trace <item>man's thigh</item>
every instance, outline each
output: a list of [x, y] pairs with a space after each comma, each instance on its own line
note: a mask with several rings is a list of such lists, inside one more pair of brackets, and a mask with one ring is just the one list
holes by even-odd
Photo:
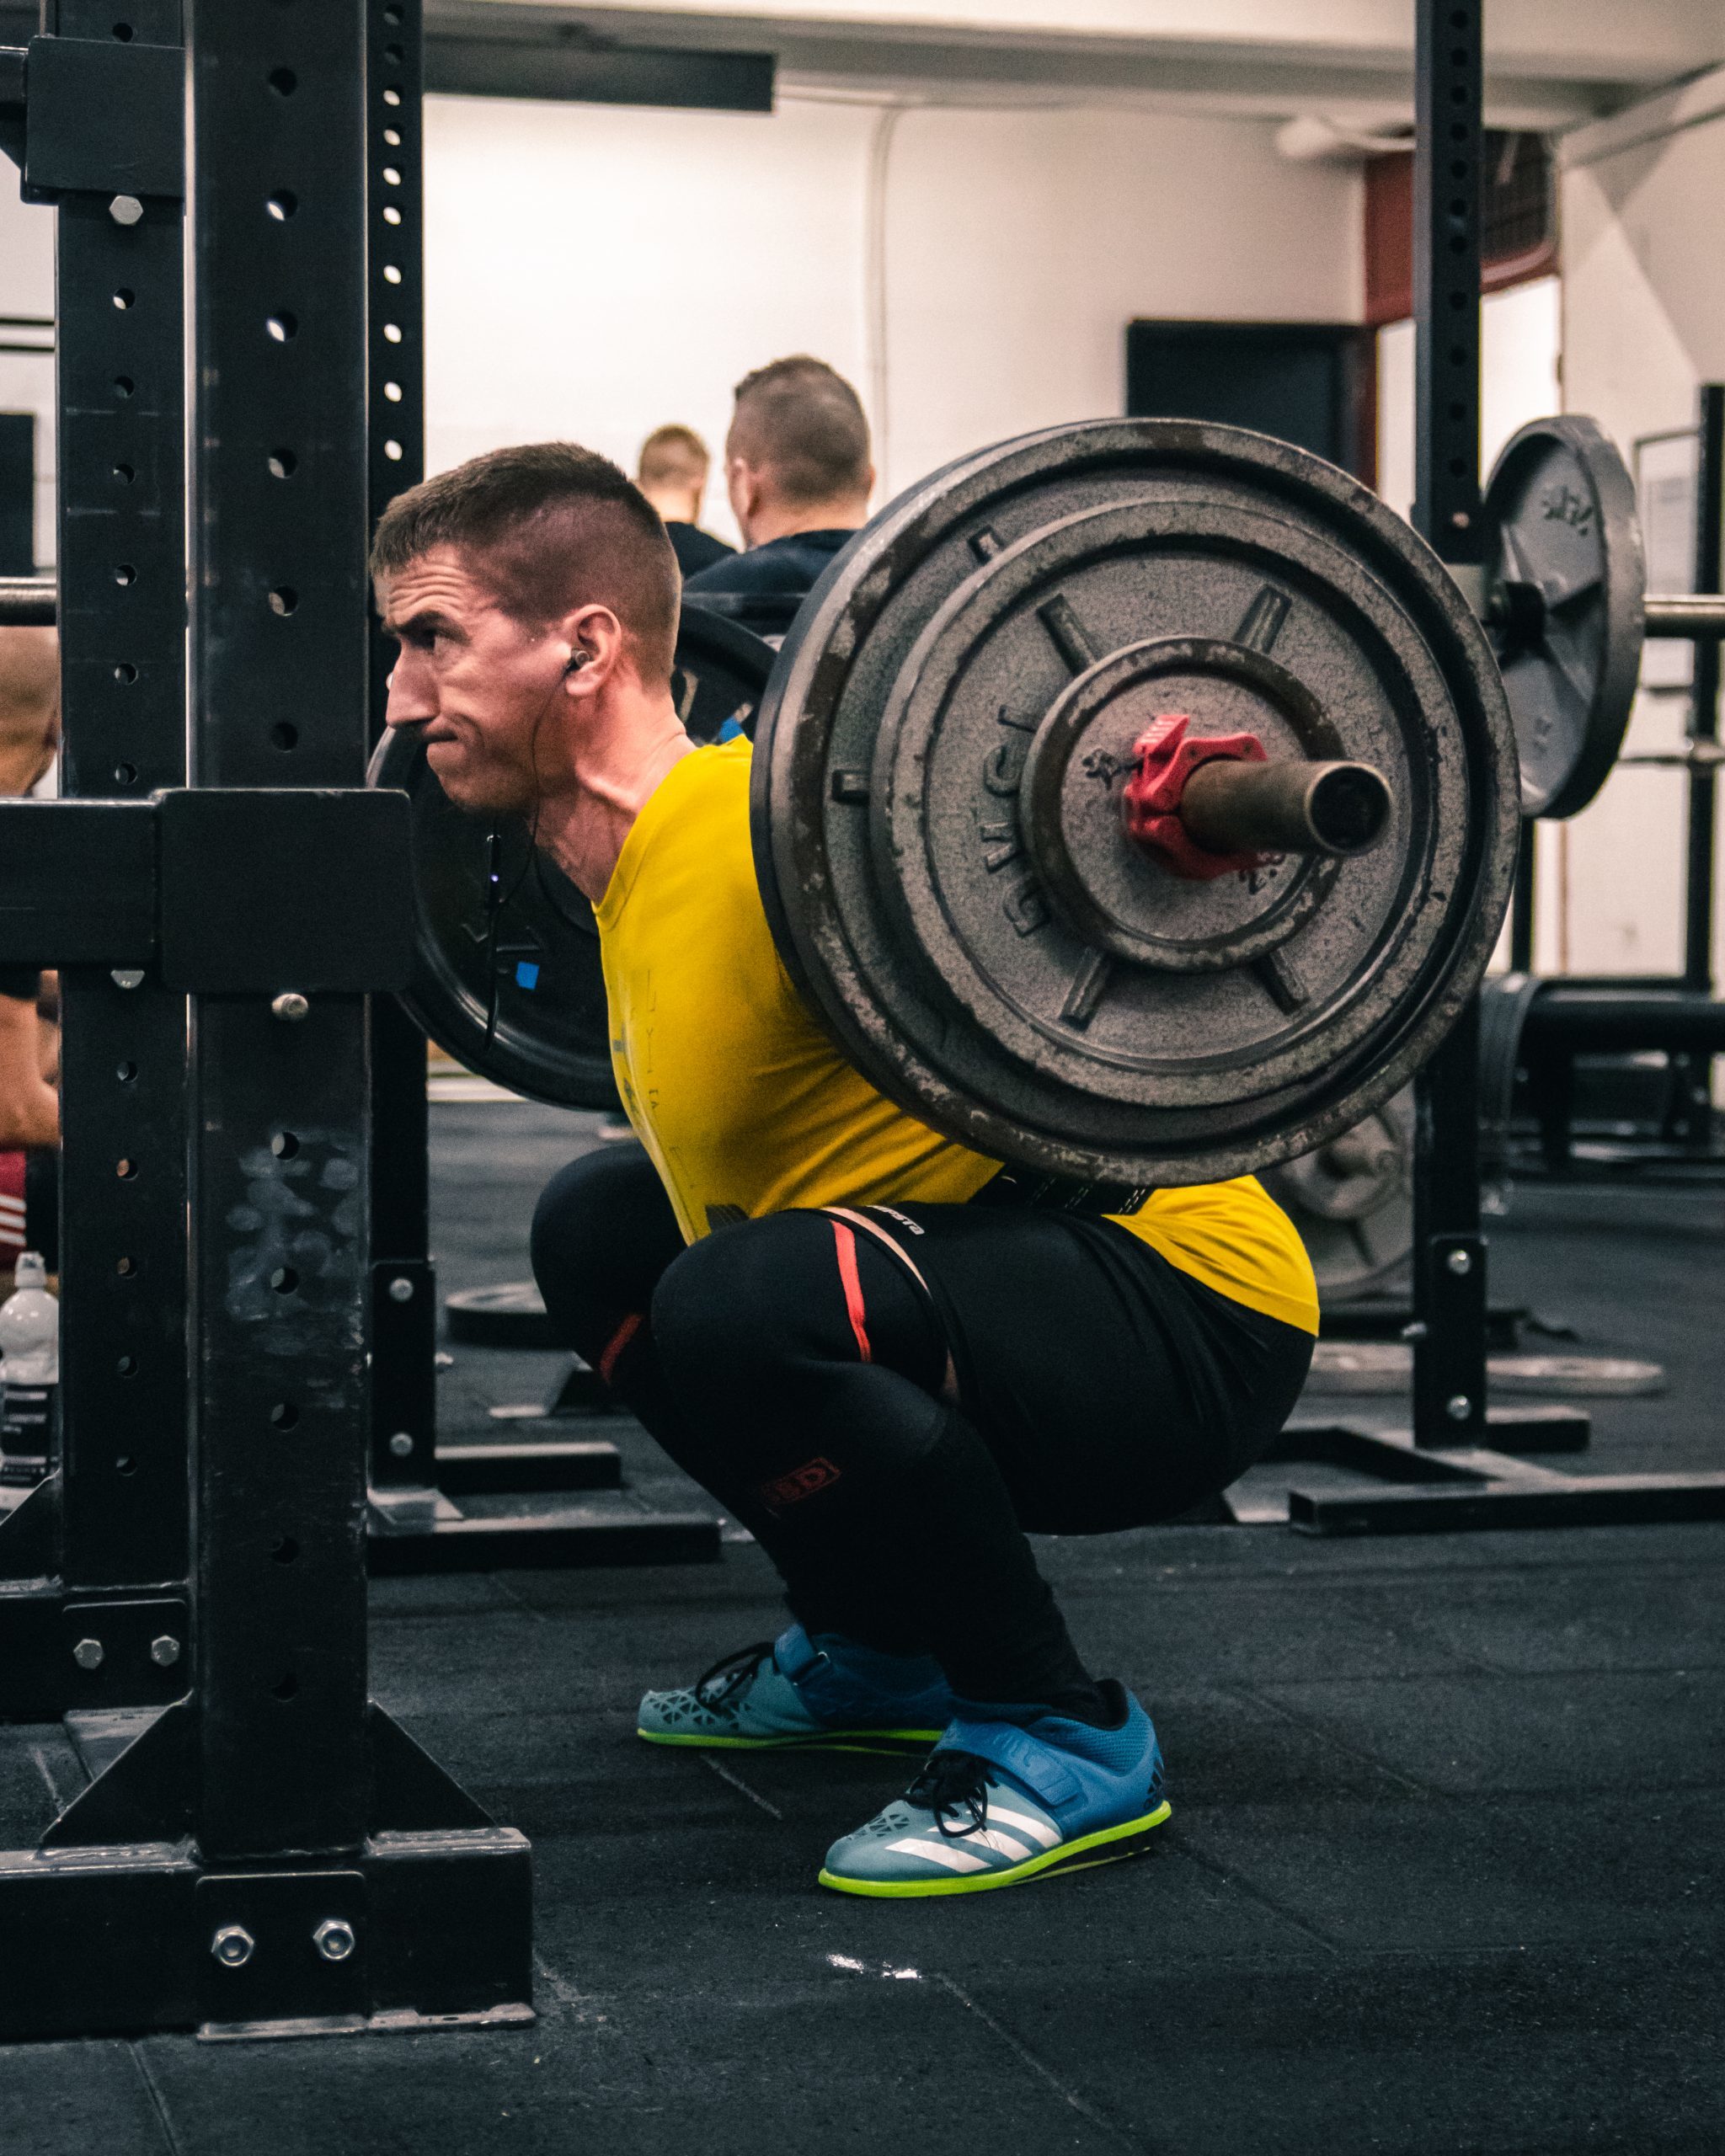
[[649, 1157], [635, 1149], [605, 1149], [582, 1155], [552, 1177], [536, 1207], [531, 1240], [533, 1270], [548, 1311], [577, 1347], [585, 1345], [596, 1327], [608, 1333], [622, 1315], [645, 1312], [660, 1277], [685, 1247], [673, 1209]]
[[1285, 1418], [1302, 1382], [1311, 1343], [1292, 1329], [1238, 1308], [1188, 1279], [1142, 1241], [1114, 1224], [1032, 1210], [921, 1205], [912, 1203], [846, 1214], [893, 1246], [925, 1283], [951, 1345], [961, 1403], [990, 1443], [1026, 1527], [1048, 1532], [1101, 1532], [1175, 1516], [1226, 1486]]

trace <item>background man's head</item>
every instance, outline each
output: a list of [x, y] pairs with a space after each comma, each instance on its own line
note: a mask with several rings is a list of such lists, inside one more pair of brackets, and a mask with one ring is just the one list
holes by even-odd
[[638, 488], [610, 460], [569, 443], [548, 443], [494, 450], [398, 495], [380, 520], [371, 558], [381, 611], [402, 646], [392, 680], [388, 718], [393, 725], [425, 724], [428, 760], [446, 791], [462, 806], [494, 812], [518, 810], [569, 776], [579, 734], [633, 702], [667, 702], [680, 607], [679, 572], [662, 522]]
[[14, 797], [28, 792], [50, 767], [58, 750], [60, 734], [59, 663], [56, 632], [47, 627], [0, 627], [0, 796]]
[[807, 531], [856, 528], [865, 521], [874, 479], [868, 427], [860, 401], [850, 384], [825, 363], [805, 355], [776, 360], [747, 376], [736, 387], [734, 412], [726, 441], [726, 479], [730, 501], [746, 544], [755, 547], [773, 538]]
[[674, 424], [656, 428], [642, 446], [638, 463], [637, 485], [665, 521], [697, 524], [710, 467], [709, 452], [701, 436], [686, 425]]

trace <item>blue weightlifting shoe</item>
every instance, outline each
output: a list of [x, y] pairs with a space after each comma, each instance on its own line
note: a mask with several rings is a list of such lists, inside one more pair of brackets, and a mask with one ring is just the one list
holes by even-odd
[[638, 1711], [638, 1734], [649, 1742], [670, 1745], [754, 1749], [817, 1748], [902, 1753], [924, 1751], [934, 1743], [955, 1710], [953, 1697], [939, 1666], [932, 1657], [888, 1655], [830, 1632], [811, 1637], [794, 1623], [773, 1642], [759, 1643], [720, 1660], [691, 1688], [646, 1693]]
[[1107, 1729], [1048, 1714], [1024, 1725], [956, 1716], [904, 1797], [830, 1849], [819, 1882], [841, 1892], [881, 1897], [912, 1897], [977, 1892], [1109, 1862], [1140, 1853], [1151, 1832], [1170, 1817], [1161, 1752], [1151, 1721], [1140, 1705], [1111, 1678], [1100, 1687], [1119, 1723]]

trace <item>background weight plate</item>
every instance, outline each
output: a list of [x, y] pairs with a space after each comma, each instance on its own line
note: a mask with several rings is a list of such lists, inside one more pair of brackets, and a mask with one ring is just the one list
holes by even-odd
[[1534, 421], [1514, 435], [1497, 460], [1485, 494], [1486, 584], [1489, 616], [1520, 757], [1522, 809], [1525, 815], [1564, 819], [1593, 800], [1619, 755], [1637, 683], [1644, 629], [1645, 563], [1632, 482], [1614, 445], [1589, 418], [1566, 416]]
[[[1407, 526], [1348, 478], [1299, 450], [1238, 430], [1187, 422], [1102, 420], [1023, 438], [952, 465], [889, 506], [834, 560], [788, 638], [758, 721], [753, 834], [764, 899], [788, 965], [841, 1044], [877, 1086], [923, 1119], [991, 1155], [1064, 1176], [1148, 1183], [1210, 1181], [1310, 1151], [1359, 1122], [1407, 1084], [1478, 981], [1508, 900], [1517, 814], [1514, 742], [1490, 648], [1447, 573]], [[1277, 752], [1359, 756], [1386, 771], [1397, 803], [1391, 836], [1376, 852], [1327, 865], [1315, 903], [1284, 896], [1314, 882], [1310, 865], [1287, 862], [1199, 887], [1178, 881], [1119, 836], [1118, 803], [1136, 732], [1166, 710], [1190, 710], [1196, 732], [1250, 726]], [[1083, 857], [1092, 894], [1124, 924], [1119, 939], [1097, 936], [1046, 873], [1047, 830], [1024, 814], [1026, 776]], [[1140, 962], [1124, 953], [1166, 929], [1191, 958], [1208, 940], [1229, 947], [1220, 967]], [[1085, 738], [1057, 757], [1049, 744], [1076, 698]], [[1140, 651], [1183, 640], [1190, 648], [1183, 674]], [[1265, 670], [1214, 660], [1221, 647], [1273, 662]]]
[[[617, 1106], [597, 929], [589, 902], [548, 859], [531, 848], [526, 826], [512, 819], [502, 825], [502, 906], [496, 939], [497, 1014], [494, 1032], [487, 1040], [489, 924], [485, 905], [489, 819], [465, 814], [450, 803], [430, 771], [417, 728], [387, 732], [371, 760], [370, 783], [402, 788], [412, 801], [418, 953], [414, 979], [402, 1001], [422, 1030], [467, 1069], [530, 1097], [570, 1108], [605, 1109]], [[682, 612], [672, 686], [681, 717], [698, 739], [711, 739], [731, 717], [747, 723], [763, 691], [774, 656], [771, 647], [744, 628], [690, 606]]]
[[1415, 1109], [1413, 1090], [1407, 1087], [1364, 1121], [1316, 1152], [1268, 1169], [1263, 1177], [1266, 1187], [1294, 1221], [1312, 1262], [1322, 1307], [1382, 1291], [1406, 1279], [1413, 1244], [1413, 1177]]

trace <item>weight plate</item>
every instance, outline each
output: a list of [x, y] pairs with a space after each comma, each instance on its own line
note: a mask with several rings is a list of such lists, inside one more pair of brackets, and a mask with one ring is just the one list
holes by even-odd
[[[1491, 1392], [1505, 1396], [1573, 1398], [1637, 1397], [1658, 1395], [1666, 1390], [1666, 1373], [1659, 1364], [1616, 1358], [1534, 1354], [1503, 1354], [1487, 1357], [1487, 1379]], [[1306, 1390], [1312, 1394], [1405, 1395], [1412, 1380], [1413, 1349], [1396, 1342], [1321, 1340], [1316, 1344]]]
[[522, 1282], [451, 1293], [444, 1300], [447, 1336], [453, 1342], [468, 1346], [526, 1350], [553, 1349], [561, 1345], [535, 1283]]
[[1363, 1122], [1318, 1150], [1266, 1171], [1265, 1185], [1294, 1221], [1311, 1261], [1323, 1307], [1381, 1291], [1406, 1275], [1413, 1245], [1413, 1175], [1415, 1109], [1412, 1087], [1406, 1088]]
[[672, 691], [681, 720], [693, 739], [704, 744], [714, 740], [733, 718], [741, 731], [752, 734], [756, 713], [776, 654], [772, 647], [749, 628], [702, 604], [686, 600], [681, 618]]
[[[1490, 647], [1447, 573], [1407, 526], [1348, 478], [1305, 452], [1244, 431], [1185, 421], [1097, 421], [1022, 438], [949, 466], [895, 502], [836, 557], [798, 618], [762, 703], [754, 768], [753, 838], [765, 902], [787, 964], [845, 1051], [881, 1089], [927, 1122], [985, 1153], [1060, 1175], [1146, 1184], [1209, 1181], [1311, 1151], [1358, 1124], [1407, 1083], [1478, 981], [1508, 901], [1516, 825], [1514, 746]], [[1255, 732], [1274, 757], [1358, 757], [1385, 772], [1396, 798], [1391, 835], [1377, 851], [1338, 862], [1285, 858], [1203, 884], [1183, 882], [1125, 838], [1120, 794], [1140, 734], [1168, 712], [1189, 712], [1194, 733]]]
[[1616, 448], [1594, 420], [1567, 416], [1535, 421], [1513, 436], [1496, 462], [1484, 498], [1487, 609], [1520, 754], [1522, 813], [1531, 817], [1567, 819], [1592, 801], [1618, 758], [1637, 687], [1644, 632], [1645, 568], [1632, 481]]
[[[589, 902], [547, 857], [531, 849], [526, 828], [513, 819], [499, 827], [499, 873], [505, 900], [497, 915], [494, 942], [486, 900], [491, 822], [462, 812], [445, 795], [426, 761], [419, 728], [388, 731], [373, 752], [368, 782], [404, 790], [412, 803], [417, 934], [415, 977], [402, 1001], [422, 1030], [466, 1067], [511, 1090], [557, 1106], [591, 1109], [617, 1106], [597, 927]], [[672, 687], [680, 715], [697, 739], [713, 739], [730, 718], [746, 724], [760, 699], [775, 654], [750, 632], [690, 606], [681, 616]], [[495, 977], [495, 1024], [488, 1029], [488, 1003]]]

